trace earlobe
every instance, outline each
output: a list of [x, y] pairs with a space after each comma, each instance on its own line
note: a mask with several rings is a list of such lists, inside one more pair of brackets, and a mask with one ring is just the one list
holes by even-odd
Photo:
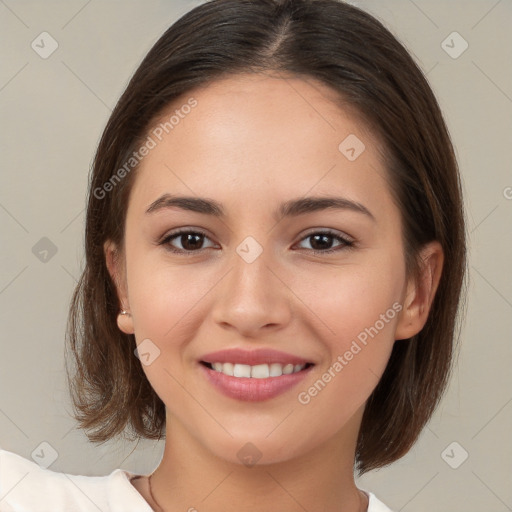
[[134, 334], [133, 322], [131, 314], [125, 310], [122, 310], [117, 317], [117, 324], [119, 329], [126, 334]]
[[410, 338], [420, 332], [426, 322], [440, 281], [444, 259], [444, 255], [440, 242], [434, 241], [423, 247], [420, 253], [420, 257], [422, 262], [418, 276], [412, 276], [408, 282], [404, 302], [404, 306], [398, 321], [395, 333], [395, 340], [406, 339]]

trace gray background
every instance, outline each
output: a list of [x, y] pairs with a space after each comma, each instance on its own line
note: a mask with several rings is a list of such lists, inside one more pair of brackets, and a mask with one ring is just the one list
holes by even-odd
[[[108, 474], [117, 467], [148, 474], [159, 462], [163, 445], [154, 442], [90, 444], [83, 433], [75, 429], [65, 382], [63, 351], [67, 308], [82, 265], [82, 244], [87, 176], [97, 143], [113, 106], [145, 53], [170, 24], [200, 1], [26, 1], [0, 0], [0, 107], [1, 111], [0, 196], [0, 313], [1, 329], [0, 378], [0, 445], [29, 459], [41, 442], [48, 442], [58, 454], [51, 470], [90, 475]], [[512, 510], [512, 380], [511, 373], [512, 281], [510, 277], [512, 201], [511, 145], [512, 121], [512, 2], [508, 0], [454, 1], [408, 0], [380, 1], [351, 2], [379, 17], [409, 49], [425, 71], [444, 112], [457, 152], [464, 184], [470, 242], [468, 307], [460, 358], [449, 389], [432, 420], [413, 449], [397, 463], [364, 476], [358, 485], [374, 492], [395, 511], [498, 512]], [[56, 51], [44, 60], [30, 45], [45, 30], [59, 43]], [[444, 50], [459, 53], [464, 41], [447, 37], [456, 30], [470, 46], [455, 59]], [[49, 245], [49, 238], [58, 252], [45, 255], [36, 249]], [[456, 469], [449, 466], [460, 464], [466, 451], [470, 456]]]

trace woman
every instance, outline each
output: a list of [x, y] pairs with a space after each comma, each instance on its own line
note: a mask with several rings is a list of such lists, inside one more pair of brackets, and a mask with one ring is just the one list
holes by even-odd
[[[442, 114], [428, 83], [408, 52], [380, 22], [360, 9], [335, 0], [212, 0], [190, 11], [167, 30], [144, 59], [112, 113], [99, 144], [90, 181], [85, 242], [86, 266], [71, 304], [69, 328], [70, 384], [78, 422], [92, 441], [102, 442], [130, 430], [135, 437], [166, 440], [163, 458], [151, 475], [136, 475], [119, 469], [104, 478], [55, 474], [8, 452], [0, 452], [2, 490], [18, 485], [5, 502], [15, 511], [30, 503], [55, 510], [110, 510], [243, 510], [379, 512], [390, 510], [372, 493], [357, 488], [353, 476], [395, 462], [411, 448], [440, 400], [449, 376], [465, 262], [464, 220], [457, 164]], [[44, 496], [19, 479], [26, 472], [33, 481], [51, 486]]]

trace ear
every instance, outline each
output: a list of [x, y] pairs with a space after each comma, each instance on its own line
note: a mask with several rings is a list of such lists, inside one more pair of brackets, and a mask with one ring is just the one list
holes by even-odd
[[434, 299], [441, 276], [444, 259], [444, 253], [439, 242], [435, 241], [425, 244], [420, 253], [421, 264], [419, 275], [411, 276], [406, 287], [405, 297], [395, 333], [395, 340], [407, 339], [419, 333], [426, 323], [431, 306]]
[[116, 287], [116, 292], [121, 305], [121, 309], [127, 311], [127, 314], [123, 314], [119, 313], [117, 317], [117, 323], [120, 330], [127, 334], [134, 334], [133, 321], [128, 300], [127, 285], [125, 275], [125, 269], [123, 264], [121, 255], [114, 242], [107, 240], [104, 244], [104, 251], [107, 269]]

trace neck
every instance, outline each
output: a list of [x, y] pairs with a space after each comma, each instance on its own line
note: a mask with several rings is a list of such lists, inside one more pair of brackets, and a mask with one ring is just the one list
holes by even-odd
[[349, 425], [322, 445], [293, 459], [270, 464], [247, 466], [222, 459], [214, 455], [189, 435], [185, 427], [173, 418], [167, 420], [166, 444], [162, 461], [151, 477], [151, 485], [154, 499], [163, 511], [181, 510], [219, 512], [246, 512], [253, 511], [256, 503], [259, 509], [271, 512], [303, 512], [307, 510], [322, 510], [350, 512], [366, 511], [368, 500], [356, 487], [353, 474], [355, 447], [360, 418], [354, 418], [353, 425]]

